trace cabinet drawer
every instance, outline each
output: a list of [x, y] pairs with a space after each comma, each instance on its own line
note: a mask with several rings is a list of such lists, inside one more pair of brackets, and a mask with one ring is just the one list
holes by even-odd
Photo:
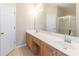
[[44, 42], [40, 43], [42, 44], [41, 49], [42, 47], [41, 51], [41, 55], [46, 56], [55, 56], [56, 54], [56, 50], [48, 44], [47, 44]]

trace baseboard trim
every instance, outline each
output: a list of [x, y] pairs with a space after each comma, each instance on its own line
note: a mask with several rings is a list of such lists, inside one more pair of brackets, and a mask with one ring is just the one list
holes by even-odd
[[15, 50], [15, 49], [11, 50], [6, 56], [10, 56], [8, 55]]
[[27, 46], [26, 44], [21, 44], [23, 45], [16, 46], [16, 48], [19, 48]]

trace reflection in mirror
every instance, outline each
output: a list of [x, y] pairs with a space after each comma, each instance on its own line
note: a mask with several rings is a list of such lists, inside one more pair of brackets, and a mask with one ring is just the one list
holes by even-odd
[[63, 7], [59, 6], [58, 7], [58, 14], [57, 12], [58, 16], [57, 18], [57, 22], [58, 30], [57, 28], [58, 32], [58, 33], [71, 35], [74, 36], [76, 36], [76, 4], [71, 3], [69, 4], [66, 4], [66, 3], [62, 5], [67, 5]]
[[57, 20], [59, 21], [58, 28], [58, 32], [64, 34], [68, 34], [74, 36], [76, 35], [76, 17], [74, 16], [62, 16], [64, 17], [59, 17]]
[[[67, 34], [73, 36], [79, 36], [79, 30], [78, 32], [79, 28], [78, 23], [79, 22], [78, 17], [78, 15], [76, 15], [77, 11], [76, 13], [76, 3], [46, 3], [41, 5], [43, 6], [38, 9], [42, 10], [38, 13], [39, 14], [34, 17], [36, 25], [37, 26], [35, 26], [38, 31], [41, 30], [45, 30], [45, 31], [57, 33], [62, 34]], [[32, 14], [34, 14], [37, 12], [35, 11], [36, 12]], [[77, 16], [77, 18], [75, 17]]]
[[46, 22], [46, 30], [50, 32], [53, 32], [62, 34], [66, 34], [74, 36], [76, 36], [76, 4], [74, 3], [62, 3], [64, 4], [60, 3], [55, 3], [57, 4], [48, 4], [44, 5], [47, 6], [45, 8]]

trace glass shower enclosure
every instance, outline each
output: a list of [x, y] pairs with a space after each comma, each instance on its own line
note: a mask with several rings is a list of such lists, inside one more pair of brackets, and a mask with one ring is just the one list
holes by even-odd
[[62, 34], [66, 34], [74, 36], [76, 35], [76, 16], [65, 16], [61, 17], [58, 17], [58, 32]]

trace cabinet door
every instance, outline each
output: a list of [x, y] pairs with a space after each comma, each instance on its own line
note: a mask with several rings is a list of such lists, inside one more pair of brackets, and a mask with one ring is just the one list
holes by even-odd
[[29, 34], [27, 34], [26, 37], [27, 37], [26, 42], [28, 43], [26, 43], [29, 48], [32, 49], [32, 41], [33, 37]]
[[30, 34], [29, 36], [29, 48], [32, 49], [32, 40], [33, 38]]
[[29, 36], [27, 32], [26, 34], [26, 42], [27, 46], [29, 46], [29, 42], [28, 39], [29, 41], [28, 36]]
[[35, 37], [33, 37], [33, 39], [32, 43], [33, 41], [32, 46], [32, 51], [34, 54], [35, 55], [39, 56], [40, 55], [41, 43], [40, 39], [39, 39]]
[[57, 50], [56, 53], [57, 56], [67, 56], [65, 54]]
[[33, 37], [33, 41], [38, 45], [41, 46], [41, 40], [35, 37]]
[[44, 43], [41, 48], [42, 48], [41, 51], [41, 55], [44, 56], [52, 56], [56, 55], [56, 53], [55, 49], [48, 45], [49, 44]]

